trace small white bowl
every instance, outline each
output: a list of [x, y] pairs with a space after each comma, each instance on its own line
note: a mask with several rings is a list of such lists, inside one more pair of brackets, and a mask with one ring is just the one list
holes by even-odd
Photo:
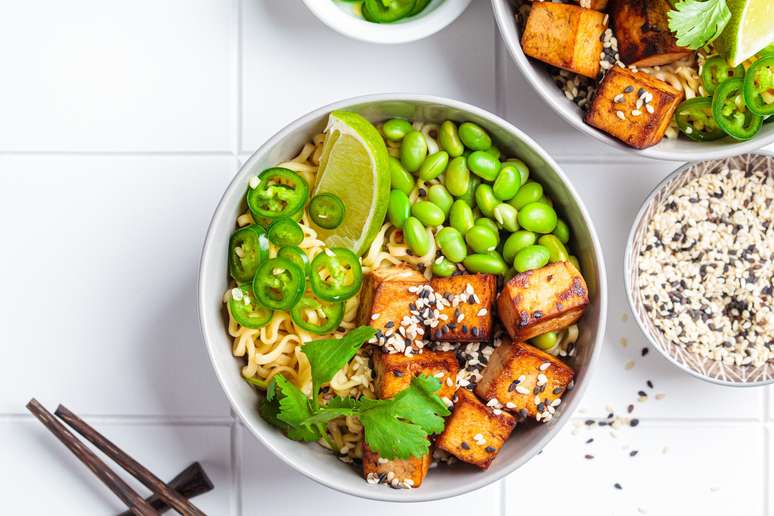
[[356, 39], [368, 42], [386, 44], [405, 43], [425, 38], [441, 30], [455, 20], [466, 8], [471, 0], [432, 0], [428, 6], [418, 15], [390, 24], [381, 24], [369, 22], [353, 13], [348, 6], [342, 6], [332, 0], [303, 0], [308, 9], [327, 26], [344, 35]]
[[548, 71], [548, 66], [528, 58], [521, 49], [520, 34], [516, 21], [512, 2], [508, 0], [492, 0], [494, 16], [504, 43], [519, 70], [548, 105], [571, 125], [582, 132], [616, 148], [651, 158], [674, 161], [695, 161], [724, 158], [756, 150], [774, 142], [774, 124], [766, 124], [754, 138], [745, 142], [736, 141], [729, 137], [709, 142], [697, 142], [683, 138], [675, 139], [663, 139], [660, 143], [645, 149], [634, 149], [603, 132], [585, 123], [581, 109], [565, 97], [564, 93], [553, 81]]

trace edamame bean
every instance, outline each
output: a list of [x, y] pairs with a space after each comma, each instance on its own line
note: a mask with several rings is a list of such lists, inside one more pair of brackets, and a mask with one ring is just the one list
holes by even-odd
[[538, 269], [544, 266], [549, 262], [550, 256], [549, 250], [541, 245], [531, 245], [520, 250], [516, 255], [514, 259], [514, 267], [519, 273], [531, 270]]
[[399, 190], [409, 196], [415, 185], [415, 179], [409, 172], [404, 169], [401, 163], [397, 158], [390, 156], [389, 159], [389, 166], [391, 182], [391, 188]]
[[453, 227], [445, 227], [440, 230], [436, 236], [436, 241], [442, 252], [445, 257], [452, 262], [457, 263], [462, 261], [467, 255], [467, 250], [465, 242], [461, 233]]
[[521, 187], [521, 181], [519, 173], [516, 167], [512, 164], [508, 163], [504, 163], [501, 168], [493, 184], [493, 190], [494, 194], [499, 200], [506, 201], [512, 199]]
[[499, 160], [499, 159], [501, 155], [501, 151], [497, 147], [493, 145], [484, 151], [494, 157], [494, 158]]
[[567, 250], [560, 240], [555, 235], [551, 234], [552, 235], [543, 235], [538, 239], [538, 243], [548, 249], [550, 254], [550, 263], [568, 261], [569, 257]]
[[492, 141], [488, 134], [477, 124], [470, 122], [465, 122], [460, 125], [458, 132], [459, 137], [464, 145], [475, 151], [484, 151], [492, 146]]
[[501, 164], [496, 158], [484, 151], [474, 151], [468, 156], [467, 161], [468, 168], [475, 174], [487, 181], [491, 182], [495, 180], [500, 169]]
[[531, 339], [530, 338], [530, 343], [536, 347], [542, 350], [547, 351], [553, 348], [557, 345], [559, 338], [558, 333], [552, 331], [537, 336]]
[[446, 187], [451, 194], [455, 196], [461, 196], [466, 193], [470, 180], [470, 173], [468, 169], [465, 157], [460, 156], [451, 160], [445, 172], [444, 180]]
[[515, 167], [519, 174], [521, 182], [521, 186], [527, 183], [529, 176], [529, 169], [525, 163], [521, 160], [515, 158], [511, 158], [505, 162]]
[[556, 228], [554, 229], [553, 234], [564, 244], [568, 244], [570, 236], [570, 231], [568, 226], [565, 221], [559, 218], [557, 222]]
[[493, 215], [495, 220], [500, 227], [510, 232], [515, 231], [519, 229], [517, 218], [518, 212], [514, 207], [506, 203], [500, 203], [494, 208]]
[[419, 178], [425, 180], [433, 180], [445, 171], [449, 160], [449, 156], [446, 152], [441, 150], [427, 157], [421, 165], [419, 171]]
[[402, 190], [393, 189], [390, 193], [388, 208], [388, 218], [391, 224], [402, 229], [406, 221], [410, 214], [411, 205], [408, 197]]
[[503, 256], [506, 262], [512, 263], [517, 253], [521, 250], [531, 245], [535, 244], [537, 238], [535, 233], [529, 231], [521, 230], [513, 233], [506, 239], [503, 248]]
[[430, 235], [427, 230], [419, 220], [412, 216], [406, 220], [403, 230], [404, 238], [410, 250], [417, 256], [423, 256], [429, 252], [431, 245]]
[[454, 158], [462, 155], [465, 149], [463, 144], [460, 139], [456, 125], [451, 121], [447, 120], [441, 124], [438, 133], [438, 139], [441, 148]]
[[466, 201], [473, 210], [476, 206], [475, 191], [481, 183], [481, 179], [475, 175], [471, 175], [468, 185], [468, 190], [462, 196], [458, 196], [459, 199]]
[[522, 228], [538, 233], [549, 234], [555, 229], [557, 222], [557, 215], [553, 208], [545, 204], [534, 202], [526, 205], [518, 211], [518, 222]]
[[474, 216], [471, 207], [463, 199], [458, 199], [453, 204], [450, 210], [449, 219], [450, 225], [455, 229], [462, 234], [466, 233], [474, 224]]
[[573, 255], [570, 255], [568, 259], [569, 262], [572, 263], [575, 268], [581, 273], [581, 269], [579, 261], [577, 257]]
[[553, 207], [553, 201], [545, 194], [537, 201], [536, 202], [544, 204], [548, 206]]
[[431, 202], [427, 201], [420, 201], [415, 203], [411, 207], [411, 215], [416, 218], [426, 226], [437, 226], [442, 225], [446, 217], [443, 210]]
[[465, 240], [474, 252], [479, 253], [486, 253], [495, 250], [498, 242], [497, 238], [497, 234], [490, 229], [482, 225], [475, 225], [465, 233]]
[[413, 127], [411, 123], [402, 119], [391, 119], [384, 123], [382, 130], [386, 138], [393, 141], [398, 141], [404, 138], [406, 134], [412, 131]]
[[515, 196], [508, 202], [518, 210], [519, 210], [528, 204], [536, 202], [543, 196], [543, 186], [533, 181], [528, 181], [518, 190]]
[[413, 173], [418, 170], [427, 156], [428, 149], [424, 135], [418, 131], [410, 131], [402, 140], [400, 150], [400, 159], [401, 163], [407, 171]]
[[442, 257], [440, 259], [436, 259], [433, 263], [431, 269], [434, 276], [443, 277], [450, 277], [456, 272], [457, 268], [453, 263]]
[[497, 236], [498, 243], [499, 245], [499, 229], [496, 223], [492, 219], [485, 217], [480, 217], [476, 219], [474, 224], [483, 226], [489, 229]]
[[464, 259], [463, 264], [468, 271], [474, 273], [501, 274], [505, 273], [507, 269], [506, 263], [496, 254], [471, 254]]
[[443, 211], [445, 215], [448, 215], [454, 200], [445, 187], [439, 183], [430, 187], [428, 191], [428, 200], [437, 206]]
[[494, 195], [491, 187], [487, 184], [481, 184], [476, 188], [475, 197], [477, 206], [484, 215], [488, 217], [492, 216], [494, 208], [499, 202]]

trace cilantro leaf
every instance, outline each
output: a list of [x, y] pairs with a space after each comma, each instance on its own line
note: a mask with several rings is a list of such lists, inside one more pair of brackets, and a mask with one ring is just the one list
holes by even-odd
[[337, 396], [333, 398], [326, 404], [317, 410], [314, 414], [304, 421], [304, 424], [311, 425], [322, 423], [326, 423], [331, 420], [341, 416], [348, 416], [357, 415], [358, 401], [353, 398], [342, 398]]
[[676, 35], [678, 45], [694, 50], [701, 48], [718, 37], [731, 19], [731, 12], [727, 5], [726, 0], [682, 0], [675, 5], [675, 9], [668, 12], [669, 22], [669, 27]]
[[321, 435], [317, 428], [304, 424], [304, 421], [310, 417], [312, 413], [309, 405], [309, 401], [302, 392], [282, 375], [276, 375], [269, 384], [267, 388], [266, 396], [259, 406], [259, 415], [270, 424], [282, 430], [291, 439], [305, 441], [315, 441], [320, 439]]

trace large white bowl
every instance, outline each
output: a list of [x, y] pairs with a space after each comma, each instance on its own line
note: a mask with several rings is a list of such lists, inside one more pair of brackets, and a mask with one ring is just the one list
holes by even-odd
[[515, 20], [513, 4], [508, 0], [492, 0], [493, 12], [503, 41], [519, 70], [527, 79], [535, 90], [551, 108], [578, 130], [610, 145], [639, 155], [659, 159], [677, 161], [695, 161], [711, 159], [719, 159], [756, 150], [774, 142], [774, 124], [765, 124], [757, 136], [749, 141], [739, 142], [729, 137], [711, 142], [695, 142], [684, 138], [674, 139], [664, 139], [656, 145], [642, 150], [634, 149], [601, 131], [586, 124], [583, 120], [583, 113], [574, 103], [565, 97], [563, 92], [551, 79], [547, 66], [540, 62], [529, 59], [521, 49], [519, 29]]
[[[528, 136], [502, 119], [486, 111], [457, 101], [431, 96], [399, 94], [386, 94], [349, 99], [319, 109], [293, 122], [268, 140], [243, 166], [227, 189], [216, 210], [207, 234], [200, 265], [198, 299], [200, 324], [213, 366], [221, 384], [234, 409], [252, 434], [283, 461], [311, 479], [340, 491], [365, 498], [406, 502], [434, 500], [458, 495], [480, 488], [500, 479], [526, 462], [543, 448], [556, 434], [577, 406], [588, 383], [602, 344], [607, 304], [605, 270], [601, 248], [586, 209], [558, 165]], [[579, 259], [589, 288], [591, 302], [580, 323], [580, 338], [574, 364], [577, 372], [575, 389], [567, 394], [554, 420], [547, 424], [516, 429], [511, 438], [488, 470], [480, 471], [471, 466], [441, 467], [432, 471], [419, 489], [407, 491], [366, 484], [359, 470], [343, 463], [315, 443], [303, 444], [289, 440], [259, 417], [257, 410], [260, 394], [240, 377], [241, 360], [232, 356], [222, 299], [228, 286], [227, 263], [227, 247], [244, 195], [249, 177], [296, 154], [302, 145], [324, 128], [329, 112], [339, 109], [357, 111], [374, 122], [397, 116], [420, 121], [440, 122], [446, 119], [476, 122], [487, 130], [505, 155], [519, 157], [527, 163], [533, 177], [541, 181], [554, 200], [558, 210], [571, 227], [573, 238], [571, 245]]]
[[471, 0], [434, 0], [418, 15], [391, 24], [381, 24], [369, 22], [342, 8], [331, 0], [303, 0], [309, 10], [327, 26], [344, 35], [367, 42], [388, 44], [403, 43], [414, 41], [427, 37], [444, 28], [456, 19], [466, 8]]

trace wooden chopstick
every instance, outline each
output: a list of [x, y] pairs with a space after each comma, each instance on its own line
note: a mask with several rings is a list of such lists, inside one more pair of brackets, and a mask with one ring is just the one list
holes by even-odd
[[199, 509], [184, 497], [172, 489], [154, 474], [77, 416], [64, 406], [60, 404], [54, 413], [75, 430], [157, 495], [172, 508], [182, 514], [188, 515], [205, 516], [207, 515]]
[[34, 398], [25, 406], [34, 415], [86, 466], [115, 494], [119, 497], [136, 516], [160, 516], [156, 510], [118, 476], [98, 457]]
[[[167, 483], [169, 487], [189, 499], [210, 491], [215, 487], [198, 461], [187, 467]], [[157, 494], [153, 494], [145, 499], [152, 506], [161, 514], [171, 509]], [[133, 516], [129, 510], [118, 515], [119, 516]]]

